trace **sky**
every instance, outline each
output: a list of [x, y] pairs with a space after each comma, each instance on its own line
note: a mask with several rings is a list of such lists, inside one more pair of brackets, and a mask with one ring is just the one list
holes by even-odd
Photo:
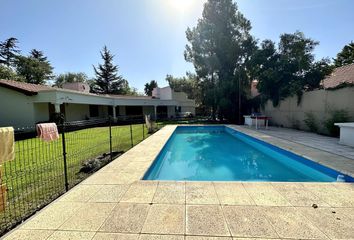
[[[183, 55], [186, 43], [185, 30], [189, 27], [195, 26], [202, 13], [204, 0], [0, 0], [0, 42], [10, 37], [16, 37], [19, 41], [19, 46], [23, 54], [27, 54], [31, 49], [35, 48], [43, 51], [53, 65], [55, 74], [70, 72], [84, 72], [90, 77], [94, 76], [92, 65], [96, 65], [101, 61], [99, 52], [105, 44], [115, 56], [114, 61], [119, 67], [120, 74], [129, 81], [130, 86], [135, 87], [143, 93], [144, 84], [152, 79], [157, 80], [159, 86], [166, 86], [165, 75], [170, 74], [177, 76], [182, 76], [188, 71], [193, 71], [193, 65], [185, 61]], [[238, 8], [252, 23], [252, 34], [260, 41], [268, 38], [277, 42], [281, 33], [291, 33], [297, 30], [304, 32], [306, 36], [321, 42], [315, 51], [316, 58], [328, 57], [333, 58], [345, 45], [354, 40], [354, 0], [237, 0]]]

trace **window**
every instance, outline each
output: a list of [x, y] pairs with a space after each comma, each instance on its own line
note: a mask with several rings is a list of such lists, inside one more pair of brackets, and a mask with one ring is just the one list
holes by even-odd
[[91, 117], [99, 117], [99, 110], [98, 105], [89, 105], [90, 118]]

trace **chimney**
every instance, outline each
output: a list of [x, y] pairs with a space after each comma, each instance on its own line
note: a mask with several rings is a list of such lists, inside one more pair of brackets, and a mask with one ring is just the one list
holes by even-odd
[[63, 89], [67, 89], [81, 92], [88, 93], [89, 93], [90, 89], [89, 85], [85, 83], [79, 82], [76, 82], [72, 83], [64, 83], [62, 86]]

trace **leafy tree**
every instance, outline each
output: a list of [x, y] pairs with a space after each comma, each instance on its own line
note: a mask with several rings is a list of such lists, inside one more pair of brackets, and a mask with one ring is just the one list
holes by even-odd
[[166, 80], [169, 84], [169, 85], [174, 91], [179, 92], [183, 92], [187, 94], [188, 98], [196, 100], [196, 103], [198, 106], [201, 105], [201, 90], [199, 86], [198, 80], [196, 75], [191, 73], [187, 73], [187, 75], [182, 77], [173, 77], [172, 75], [168, 75], [166, 76]]
[[126, 94], [128, 83], [122, 76], [118, 75], [118, 66], [113, 64], [114, 55], [110, 52], [106, 46], [104, 46], [103, 51], [100, 52], [101, 56], [103, 60], [103, 64], [99, 64], [97, 67], [93, 66], [96, 77], [95, 82], [92, 87], [92, 91], [97, 93], [106, 94]]
[[16, 57], [20, 52], [17, 45], [18, 44], [18, 40], [16, 38], [12, 37], [10, 38], [9, 38], [4, 41], [0, 42], [0, 64], [3, 64], [7, 66], [8, 67], [12, 65], [13, 64]]
[[16, 59], [16, 70], [18, 75], [23, 76], [24, 80], [29, 83], [38, 84], [45, 84], [47, 80], [52, 78], [53, 76], [53, 68], [50, 63], [47, 59], [43, 54], [42, 52], [38, 51], [42, 54], [39, 56], [35, 55], [34, 57], [33, 52], [30, 53], [30, 56], [17, 56]]
[[59, 74], [59, 75], [55, 77], [55, 81], [54, 86], [61, 87], [65, 83], [82, 82], [86, 83], [89, 80], [86, 74], [82, 72], [77, 73], [71, 72], [67, 72], [69, 73]]
[[220, 118], [224, 116], [230, 120], [236, 120], [236, 116], [241, 114], [240, 100], [246, 97], [246, 90], [250, 85], [250, 80], [247, 73], [247, 63], [255, 48], [255, 42], [253, 38], [250, 34], [251, 24], [238, 10], [237, 5], [231, 0], [208, 0], [204, 5], [202, 17], [198, 22], [196, 27], [188, 28], [186, 32], [187, 39], [189, 43], [186, 47], [185, 54], [185, 59], [193, 63], [201, 88], [203, 103], [210, 108], [214, 119], [217, 112]]
[[14, 80], [19, 81], [24, 81], [23, 77], [18, 75], [17, 74], [11, 67], [8, 67], [4, 65], [0, 65], [0, 79]]
[[302, 94], [304, 90], [312, 90], [318, 88], [321, 80], [333, 70], [328, 59], [323, 59], [319, 61], [315, 61], [313, 52], [315, 47], [319, 43], [309, 38], [306, 38], [302, 32], [296, 32], [292, 34], [282, 34], [277, 48], [272, 40], [266, 40], [262, 42], [260, 47], [254, 54], [251, 62], [252, 68], [252, 77], [259, 80], [257, 87], [260, 93], [267, 99], [271, 99], [274, 106], [277, 106], [281, 100], [289, 96], [297, 95], [300, 103]]
[[150, 83], [146, 83], [144, 89], [145, 94], [148, 96], [152, 96], [152, 92], [154, 88], [158, 87], [158, 85], [156, 81], [155, 80], [151, 80]]
[[334, 59], [334, 63], [336, 67], [339, 67], [345, 65], [354, 63], [354, 42], [352, 42], [343, 47], [343, 49], [338, 53], [336, 58]]
[[36, 49], [32, 49], [30, 53], [30, 57], [31, 57], [38, 60], [38, 61], [45, 62], [47, 61], [47, 58], [42, 51]]

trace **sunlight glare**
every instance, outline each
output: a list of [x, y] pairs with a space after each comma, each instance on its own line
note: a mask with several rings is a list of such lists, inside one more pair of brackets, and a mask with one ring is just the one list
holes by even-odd
[[194, 0], [167, 0], [169, 1], [169, 5], [174, 9], [179, 11], [183, 11], [187, 10], [192, 7], [193, 3]]

